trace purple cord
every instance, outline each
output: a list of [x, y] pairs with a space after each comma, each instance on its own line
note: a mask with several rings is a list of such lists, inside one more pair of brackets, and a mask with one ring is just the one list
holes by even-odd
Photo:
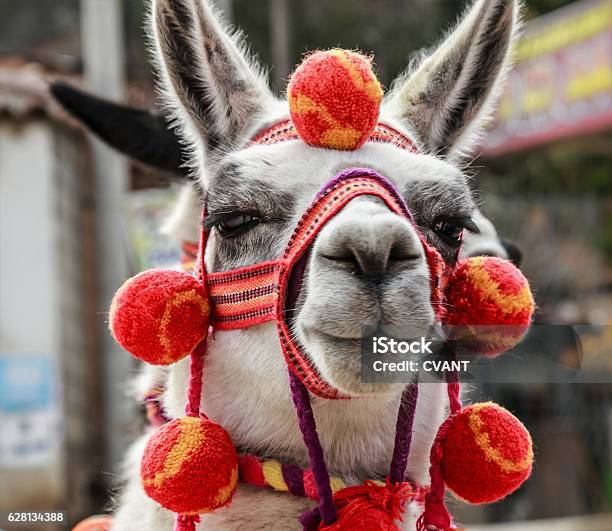
[[[333, 502], [333, 495], [331, 489], [329, 476], [317, 431], [314, 417], [307, 389], [297, 376], [290, 372], [290, 383], [292, 395], [298, 416], [300, 429], [309, 455], [309, 464], [314, 476], [315, 484], [319, 498], [319, 505], [316, 509], [304, 513], [300, 519], [304, 529], [308, 531], [318, 529], [321, 519], [325, 525], [330, 525], [337, 521], [337, 510]], [[392, 483], [401, 483], [405, 481], [405, 473], [412, 440], [412, 431], [418, 395], [418, 383], [409, 384], [404, 390], [400, 402], [396, 426], [395, 444], [390, 469], [390, 479]]]
[[299, 425], [309, 456], [309, 464], [313, 474], [316, 488], [319, 498], [319, 510], [321, 518], [326, 525], [332, 525], [337, 519], [337, 511], [333, 501], [329, 475], [324, 458], [323, 451], [318, 435], [315, 421], [307, 389], [297, 376], [290, 371], [289, 375], [292, 395], [299, 421]]
[[401, 397], [398, 414], [396, 428], [394, 449], [390, 469], [390, 479], [392, 483], [402, 483], [405, 479], [405, 474], [412, 441], [412, 433], [414, 418], [418, 396], [418, 383], [415, 382], [408, 385], [404, 390]]

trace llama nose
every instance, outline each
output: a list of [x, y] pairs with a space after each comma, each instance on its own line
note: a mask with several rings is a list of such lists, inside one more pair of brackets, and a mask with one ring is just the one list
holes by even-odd
[[318, 251], [321, 257], [338, 267], [349, 268], [358, 276], [373, 281], [380, 281], [393, 272], [398, 272], [413, 265], [423, 257], [423, 251], [419, 239], [409, 222], [388, 211], [374, 213], [361, 211], [339, 220], [332, 229], [320, 243]]

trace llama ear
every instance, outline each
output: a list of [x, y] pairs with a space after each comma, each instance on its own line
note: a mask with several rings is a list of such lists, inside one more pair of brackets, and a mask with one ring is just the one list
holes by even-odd
[[168, 126], [164, 118], [147, 111], [121, 105], [94, 96], [62, 82], [54, 82], [50, 87], [51, 94], [63, 106], [65, 110], [84, 124], [88, 129], [111, 147], [132, 158], [153, 167], [172, 174], [180, 178], [185, 178], [189, 171], [183, 166], [187, 158], [183, 153], [180, 140]]
[[511, 53], [519, 24], [519, 2], [515, 0], [477, 0], [465, 14], [452, 32], [432, 54], [425, 56], [415, 69], [396, 80], [386, 102], [387, 112], [403, 121], [414, 130], [425, 147], [433, 152], [451, 157], [468, 153], [475, 145], [478, 135], [496, 102], [499, 90], [509, 66]]
[[207, 3], [202, 0], [154, 0], [152, 4], [151, 19], [153, 42], [163, 92], [185, 139], [193, 145], [195, 154], [214, 155], [217, 150], [226, 151], [240, 140], [259, 114], [273, 101], [273, 97], [258, 69], [249, 63], [236, 44], [224, 30]]

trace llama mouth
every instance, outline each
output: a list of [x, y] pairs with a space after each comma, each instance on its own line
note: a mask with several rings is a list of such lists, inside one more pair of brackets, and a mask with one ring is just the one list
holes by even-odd
[[361, 341], [362, 337], [362, 334], [357, 335], [350, 333], [344, 334], [340, 333], [334, 334], [329, 333], [318, 330], [314, 331], [308, 331], [305, 327], [301, 327], [304, 337], [307, 338], [310, 336], [318, 336], [318, 340], [319, 339], [327, 340], [331, 342], [348, 342]]

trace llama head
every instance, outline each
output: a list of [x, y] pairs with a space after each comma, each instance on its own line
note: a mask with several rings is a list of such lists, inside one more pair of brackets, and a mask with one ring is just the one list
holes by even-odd
[[[507, 67], [517, 22], [516, 0], [476, 1], [452, 33], [416, 68], [399, 78], [383, 103], [380, 119], [415, 139], [421, 153], [410, 153], [393, 145], [368, 142], [358, 150], [345, 152], [312, 147], [300, 141], [254, 146], [249, 141], [255, 133], [289, 115], [287, 104], [274, 98], [257, 68], [247, 60], [234, 38], [227, 35], [207, 4], [199, 0], [157, 0], [152, 3], [151, 23], [155, 56], [165, 100], [192, 155], [191, 162], [206, 196], [207, 224], [212, 231], [206, 255], [210, 271], [221, 271], [277, 258], [285, 246], [298, 219], [322, 185], [340, 171], [353, 167], [368, 167], [387, 177], [401, 192], [421, 232], [449, 263], [456, 259], [463, 229], [477, 231], [472, 218], [476, 209], [466, 180], [457, 162], [468, 151], [488, 115]], [[435, 322], [430, 300], [429, 271], [417, 231], [409, 222], [391, 213], [378, 199], [362, 196], [352, 201], [319, 232], [309, 256], [302, 289], [293, 320], [294, 331], [324, 380], [349, 396], [396, 391], [394, 386], [368, 385], [360, 381], [360, 338], [363, 325], [392, 325], [407, 330], [423, 330]], [[242, 332], [256, 341], [259, 332], [254, 328]]]

